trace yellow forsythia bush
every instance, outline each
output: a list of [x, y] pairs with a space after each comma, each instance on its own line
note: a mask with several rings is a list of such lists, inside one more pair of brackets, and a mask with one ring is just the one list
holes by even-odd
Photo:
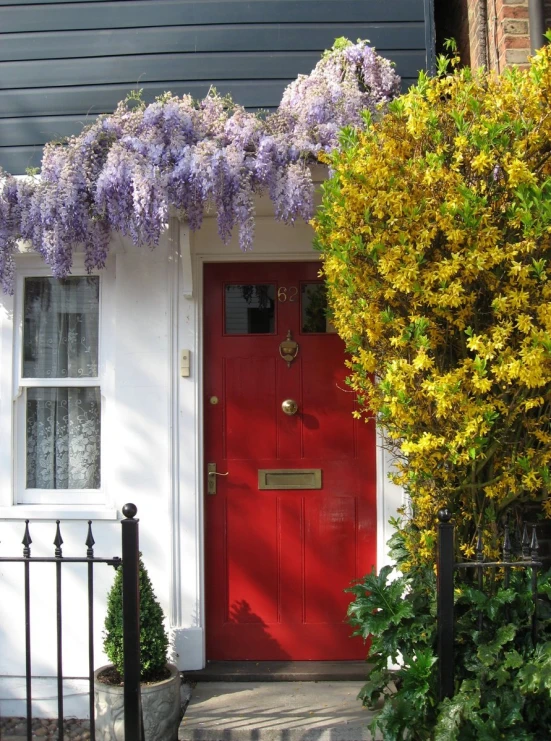
[[425, 563], [434, 558], [437, 509], [447, 505], [455, 515], [464, 556], [473, 556], [477, 526], [485, 530], [489, 553], [497, 555], [497, 526], [505, 512], [521, 508], [528, 501], [543, 501], [543, 511], [551, 515], [551, 158], [551, 50], [549, 46], [538, 53], [527, 70], [511, 69], [501, 75], [457, 68], [457, 60], [439, 59], [439, 74], [431, 80], [422, 75], [417, 85], [390, 104], [388, 112], [377, 121], [367, 121], [366, 131], [344, 130], [341, 150], [331, 157], [332, 177], [325, 183], [323, 202], [314, 223], [323, 256], [333, 320], [351, 355], [349, 382], [358, 395], [365, 414], [376, 414], [386, 439], [397, 454], [396, 481], [405, 487], [411, 500], [411, 520], [405, 531], [412, 558]]

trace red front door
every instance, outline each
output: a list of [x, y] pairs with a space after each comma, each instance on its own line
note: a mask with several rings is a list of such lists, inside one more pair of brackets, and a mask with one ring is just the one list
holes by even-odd
[[[371, 570], [376, 555], [376, 477], [374, 424], [353, 420], [354, 397], [345, 384], [344, 345], [325, 320], [325, 291], [315, 263], [206, 264], [205, 269], [205, 464], [215, 464], [218, 475], [205, 475], [216, 483], [216, 493], [206, 493], [206, 602], [207, 658], [213, 660], [345, 660], [365, 658], [366, 649], [360, 638], [350, 638], [351, 628], [344, 620], [350, 596], [342, 591], [352, 580]], [[282, 402], [296, 401], [296, 414], [285, 414]], [[299, 347], [279, 347], [287, 337]]]

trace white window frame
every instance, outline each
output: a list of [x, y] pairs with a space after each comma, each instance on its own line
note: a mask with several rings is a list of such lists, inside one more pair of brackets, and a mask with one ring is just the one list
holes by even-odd
[[[109, 483], [109, 474], [112, 468], [109, 462], [113, 455], [113, 441], [109, 440], [111, 408], [113, 404], [114, 380], [114, 336], [115, 316], [114, 277], [114, 257], [103, 270], [89, 273], [99, 277], [98, 376], [86, 378], [23, 378], [23, 324], [25, 279], [33, 277], [52, 277], [51, 271], [39, 257], [25, 256], [18, 260], [13, 301], [3, 301], [8, 310], [0, 321], [5, 325], [9, 324], [9, 306], [11, 302], [12, 350], [11, 447], [12, 477], [11, 501], [7, 502], [4, 492], [0, 492], [1, 502], [0, 517], [48, 516], [110, 519], [116, 517], [116, 510], [110, 508]], [[36, 387], [65, 388], [96, 387], [100, 389], [101, 408], [100, 475], [100, 489], [26, 489], [26, 389]], [[83, 255], [76, 255], [71, 275], [75, 277], [90, 274], [85, 271]], [[0, 393], [7, 402], [5, 375], [0, 382]], [[0, 408], [3, 423], [0, 428], [6, 429], [6, 402]], [[2, 365], [7, 357], [6, 343], [1, 345]], [[3, 326], [2, 338], [7, 339], [9, 327]]]

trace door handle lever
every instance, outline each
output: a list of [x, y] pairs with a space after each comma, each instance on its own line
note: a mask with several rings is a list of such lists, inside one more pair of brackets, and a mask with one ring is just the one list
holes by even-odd
[[220, 473], [216, 471], [216, 463], [208, 463], [207, 467], [208, 475], [208, 482], [207, 491], [209, 495], [216, 495], [216, 476], [228, 476], [230, 472]]

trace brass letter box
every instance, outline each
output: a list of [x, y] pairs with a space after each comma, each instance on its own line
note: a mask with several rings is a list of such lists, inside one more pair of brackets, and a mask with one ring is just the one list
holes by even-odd
[[259, 490], [277, 490], [322, 489], [322, 469], [259, 469], [258, 474], [258, 486]]

